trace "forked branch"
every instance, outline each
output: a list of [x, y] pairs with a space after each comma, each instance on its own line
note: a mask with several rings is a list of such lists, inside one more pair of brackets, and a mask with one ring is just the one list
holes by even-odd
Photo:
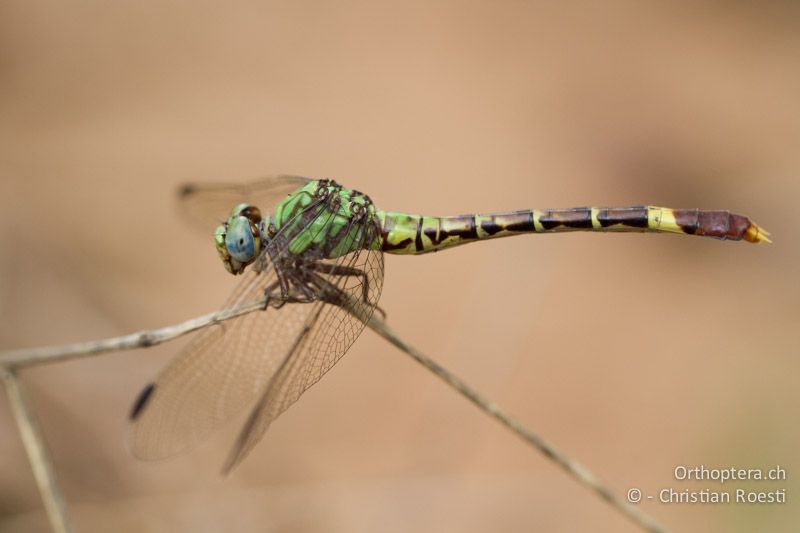
[[[41, 434], [17, 377], [18, 370], [28, 366], [39, 365], [96, 355], [107, 352], [154, 346], [202, 328], [217, 324], [263, 308], [270, 304], [270, 298], [266, 297], [228, 310], [212, 313], [171, 326], [117, 337], [68, 345], [17, 350], [0, 353], [0, 373], [9, 396], [18, 426], [54, 530], [59, 533], [70, 531], [67, 509], [56, 482], [52, 466]], [[373, 315], [367, 326], [429, 370], [458, 392], [558, 465], [580, 483], [593, 491], [615, 509], [625, 515], [643, 529], [652, 532], [666, 531], [648, 515], [619, 497], [603, 482], [582, 465], [570, 458], [540, 436], [525, 427], [455, 375], [403, 340], [381, 319]], [[338, 305], [348, 306], [347, 302], [338, 301]]]
[[59, 488], [51, 460], [36, 418], [30, 407], [23, 384], [19, 380], [17, 373], [13, 370], [0, 368], [0, 379], [2, 379], [19, 432], [30, 461], [33, 474], [43, 500], [44, 506], [53, 530], [57, 533], [68, 533], [72, 531], [66, 502]]

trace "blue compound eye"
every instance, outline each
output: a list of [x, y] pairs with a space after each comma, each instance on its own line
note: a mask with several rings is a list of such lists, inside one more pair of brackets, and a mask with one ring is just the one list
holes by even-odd
[[236, 218], [233, 222], [229, 223], [225, 239], [225, 245], [231, 257], [237, 261], [247, 264], [255, 260], [260, 247], [260, 238], [257, 230], [247, 218], [241, 216]]

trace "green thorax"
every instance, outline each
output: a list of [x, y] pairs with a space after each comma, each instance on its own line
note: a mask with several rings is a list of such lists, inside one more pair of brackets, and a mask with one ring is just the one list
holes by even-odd
[[[275, 207], [275, 212], [271, 218], [268, 233], [273, 234], [279, 231], [290, 238], [288, 252], [297, 255], [302, 254], [311, 249], [320, 251], [328, 258], [336, 258], [356, 250], [379, 245], [378, 234], [372, 231], [370, 222], [375, 220], [376, 211], [368, 197], [357, 191], [342, 187], [330, 180], [313, 180], [287, 197]], [[365, 239], [370, 231], [371, 244]]]

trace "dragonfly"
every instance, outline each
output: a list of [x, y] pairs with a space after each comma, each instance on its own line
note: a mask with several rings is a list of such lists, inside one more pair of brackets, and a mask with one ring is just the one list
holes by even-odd
[[[137, 397], [130, 414], [129, 448], [135, 456], [152, 461], [184, 453], [230, 419], [249, 410], [249, 414], [224, 465], [224, 473], [231, 472], [260, 441], [270, 424], [338, 362], [359, 336], [375, 312], [384, 313], [378, 306], [384, 279], [384, 254], [414, 255], [434, 252], [473, 242], [534, 233], [555, 233], [572, 231], [672, 233], [760, 243], [771, 242], [769, 233], [745, 216], [719, 210], [677, 209], [647, 205], [628, 207], [583, 207], [450, 216], [428, 216], [380, 210], [367, 195], [331, 180], [280, 175], [241, 185], [189, 184], [180, 191], [181, 202], [188, 216], [200, 227], [216, 225], [214, 240], [219, 257], [228, 273], [243, 277], [222, 309], [231, 309], [248, 302], [265, 300], [261, 310], [204, 329]], [[261, 210], [255, 202], [273, 207], [271, 213]]]

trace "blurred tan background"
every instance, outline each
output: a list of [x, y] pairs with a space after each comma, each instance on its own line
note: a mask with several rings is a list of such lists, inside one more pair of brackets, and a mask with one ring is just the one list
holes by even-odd
[[[761, 246], [664, 235], [573, 235], [524, 237], [474, 245], [427, 257], [388, 257], [382, 304], [395, 330], [608, 481], [621, 494], [632, 486], [654, 493], [663, 487], [720, 489], [717, 484], [677, 482], [671, 476], [676, 464], [787, 468], [788, 482], [723, 486], [790, 490], [786, 505], [641, 505], [664, 524], [681, 531], [791, 531], [799, 519], [798, 343], [800, 240], [797, 228], [800, 158], [800, 11], [793, 2], [405, 2], [392, 6], [366, 2], [5, 2], [0, 5], [0, 348], [81, 341], [167, 325], [216, 309], [236, 283], [219, 264], [210, 239], [200, 238], [176, 213], [175, 190], [181, 181], [246, 180], [277, 171], [335, 179], [366, 192], [384, 209], [441, 214], [540, 207], [650, 203], [680, 207], [724, 208], [751, 216], [773, 233], [775, 245]], [[137, 462], [125, 450], [126, 415], [135, 395], [186, 341], [24, 371], [78, 531], [633, 531], [633, 525], [369, 330], [337, 367], [279, 420], [243, 465], [227, 479], [218, 474], [241, 419], [183, 458], [156, 464]], [[49, 530], [14, 422], [4, 397], [0, 401], [0, 532]]]

